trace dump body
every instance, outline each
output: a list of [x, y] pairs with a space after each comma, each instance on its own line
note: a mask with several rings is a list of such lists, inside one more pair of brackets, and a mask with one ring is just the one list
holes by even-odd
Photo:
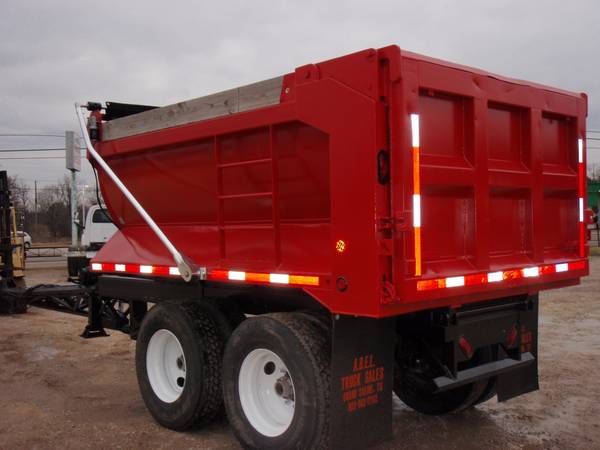
[[[181, 252], [205, 271], [207, 281], [217, 283], [288, 285], [301, 289], [335, 313], [377, 317], [536, 292], [576, 283], [588, 270], [582, 207], [585, 201], [585, 126], [586, 96], [507, 78], [402, 51], [395, 46], [368, 50], [320, 63], [303, 66], [280, 78], [101, 123], [97, 150]], [[167, 251], [111, 181], [100, 172], [102, 194], [119, 230], [94, 258], [93, 270], [176, 277], [175, 265]]]

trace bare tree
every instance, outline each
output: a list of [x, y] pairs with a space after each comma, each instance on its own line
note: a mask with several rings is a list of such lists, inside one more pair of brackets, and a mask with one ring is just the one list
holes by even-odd
[[8, 176], [8, 184], [11, 195], [12, 202], [15, 208], [18, 229], [25, 229], [27, 214], [30, 204], [30, 200], [29, 189], [25, 183], [15, 175], [15, 176]]
[[65, 176], [62, 181], [47, 187], [38, 194], [38, 212], [39, 222], [46, 226], [51, 238], [60, 238], [69, 236], [71, 224], [70, 210], [71, 190], [69, 178]]
[[600, 182], [600, 165], [596, 163], [591, 163], [593, 164], [588, 164], [587, 170], [587, 174], [589, 181], [594, 182]]
[[11, 198], [13, 203], [15, 207], [25, 210], [29, 208], [30, 202], [29, 193], [29, 189], [25, 183], [15, 175], [16, 176], [8, 176], [8, 183], [9, 189], [11, 193]]

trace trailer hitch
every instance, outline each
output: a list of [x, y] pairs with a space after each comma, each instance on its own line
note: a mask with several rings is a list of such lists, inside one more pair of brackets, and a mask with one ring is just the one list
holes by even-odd
[[123, 183], [93, 146], [89, 135], [85, 118], [82, 109], [87, 109], [87, 105], [83, 106], [75, 102], [75, 107], [82, 135], [84, 139], [87, 149], [92, 156], [132, 205], [171, 254], [178, 268], [180, 276], [187, 282], [191, 281], [193, 275], [198, 274], [202, 279], [206, 273], [206, 268], [199, 268], [180, 252], [176, 248], [152, 218]]

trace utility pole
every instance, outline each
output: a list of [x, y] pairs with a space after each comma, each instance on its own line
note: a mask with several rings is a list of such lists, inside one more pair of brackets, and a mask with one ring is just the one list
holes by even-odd
[[84, 224], [86, 223], [85, 207], [86, 201], [86, 189], [87, 185], [83, 184], [85, 185], [82, 185], [82, 208], [81, 223]]
[[38, 219], [38, 204], [37, 185], [37, 180], [35, 180], [34, 183], [34, 203], [35, 219], [36, 231], [37, 233]]
[[73, 131], [65, 131], [65, 146], [66, 152], [65, 157], [66, 163], [66, 167], [71, 173], [70, 211], [71, 219], [71, 234], [72, 240], [71, 244], [74, 249], [78, 246], [78, 234], [77, 227], [75, 223], [75, 219], [77, 208], [77, 173], [81, 168], [81, 150], [78, 135], [77, 137]]

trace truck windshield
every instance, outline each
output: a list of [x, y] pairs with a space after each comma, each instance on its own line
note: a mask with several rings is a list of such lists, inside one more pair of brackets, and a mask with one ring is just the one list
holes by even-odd
[[93, 223], [112, 223], [112, 221], [108, 213], [102, 210], [98, 209], [93, 213], [92, 220]]

